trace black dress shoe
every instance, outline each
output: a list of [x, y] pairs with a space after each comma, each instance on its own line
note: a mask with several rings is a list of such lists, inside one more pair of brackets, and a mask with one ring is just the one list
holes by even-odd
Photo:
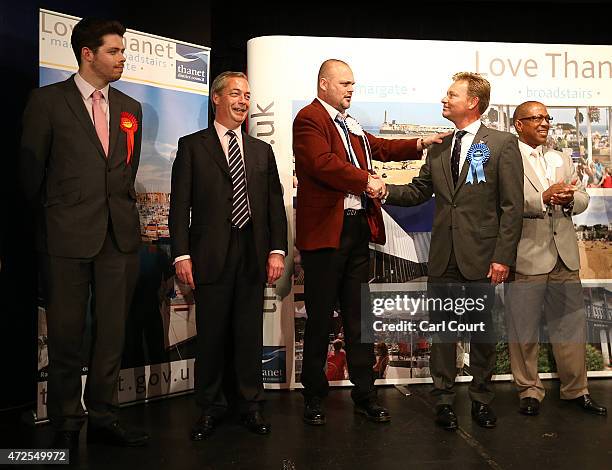
[[88, 443], [101, 443], [109, 445], [124, 447], [137, 447], [147, 445], [149, 438], [147, 433], [140, 431], [127, 428], [118, 421], [106, 426], [97, 426], [89, 424], [87, 432], [87, 439]]
[[65, 449], [74, 450], [78, 448], [79, 440], [79, 431], [75, 431], [59, 430], [61, 431], [56, 431], [50, 448], [57, 449]]
[[366, 416], [368, 420], [375, 422], [388, 422], [391, 420], [390, 415], [387, 409], [381, 406], [374, 400], [369, 400], [364, 402], [355, 404], [354, 410], [358, 414]]
[[326, 418], [322, 408], [322, 401], [319, 397], [315, 397], [306, 401], [304, 410], [303, 419], [306, 423], [313, 425], [324, 425], [326, 422]]
[[520, 398], [519, 413], [529, 416], [535, 416], [539, 414], [540, 402], [536, 398], [530, 397], [526, 397], [521, 399]]
[[569, 401], [577, 404], [581, 408], [585, 411], [591, 413], [603, 416], [607, 414], [607, 408], [598, 404], [591, 398], [589, 394], [586, 394], [582, 396]]
[[203, 414], [198, 420], [195, 424], [191, 431], [190, 438], [194, 441], [200, 441], [210, 437], [213, 433], [214, 429], [218, 423], [218, 419], [210, 415]]
[[458, 421], [455, 413], [451, 405], [441, 405], [436, 408], [436, 412], [435, 423], [440, 426], [446, 430], [451, 431], [455, 431], [458, 427]]
[[260, 411], [252, 411], [242, 416], [242, 422], [245, 427], [250, 431], [256, 434], [263, 435], [269, 434], [271, 431], [271, 425], [265, 419], [263, 415]]
[[477, 424], [482, 427], [487, 428], [494, 428], [496, 425], [496, 421], [497, 419], [490, 406], [487, 404], [476, 401], [473, 401], [472, 404], [471, 413], [472, 417]]

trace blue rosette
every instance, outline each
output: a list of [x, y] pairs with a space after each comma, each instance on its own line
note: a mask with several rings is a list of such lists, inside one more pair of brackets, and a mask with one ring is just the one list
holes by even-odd
[[468, 173], [466, 179], [466, 184], [474, 184], [474, 180], [475, 178], [477, 183], [486, 182], [484, 170], [484, 166], [490, 158], [490, 150], [486, 144], [482, 143], [478, 143], [472, 145], [468, 151], [466, 158], [469, 165]]

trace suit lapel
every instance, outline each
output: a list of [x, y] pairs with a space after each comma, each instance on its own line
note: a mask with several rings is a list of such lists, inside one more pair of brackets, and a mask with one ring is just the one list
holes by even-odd
[[74, 81], [74, 75], [64, 82], [66, 92], [65, 97], [69, 106], [73, 112], [78, 122], [84, 129], [86, 133], [98, 150], [102, 158], [107, 159], [104, 150], [95, 130], [92, 120], [86, 108], [81, 95]]
[[451, 164], [450, 166], [451, 151], [452, 143], [455, 135], [450, 135], [441, 143], [442, 149], [440, 155], [443, 171], [449, 191], [449, 194], [452, 194], [454, 185], [452, 179]]
[[[327, 110], [318, 99], [314, 99], [312, 104], [314, 104], [326, 118], [330, 129], [330, 133], [335, 137], [336, 145], [332, 145], [332, 148], [339, 147], [344, 149], [344, 154], [346, 159], [350, 164], [352, 162], [344, 142], [344, 138], [341, 131], [329, 114]], [[365, 150], [360, 138], [349, 133], [349, 142], [356, 154], [356, 157], [362, 169], [367, 169], [367, 165], [365, 159]], [[360, 156], [355, 149], [361, 149]]]
[[531, 163], [527, 157], [521, 151], [522, 161], [523, 159], [524, 174], [525, 176], [537, 191], [541, 192], [545, 191]]
[[[109, 106], [108, 108], [110, 113], [109, 130], [109, 159], [113, 155], [114, 149], [118, 139], [119, 132], [121, 132], [120, 127], [120, 117], [122, 109], [122, 102], [119, 94], [111, 87], [109, 87]], [[140, 126], [143, 123], [139, 123]]]
[[224, 174], [231, 180], [228, 163], [216, 131], [213, 124], [202, 133], [203, 143], [208, 152], [212, 157], [213, 161], [217, 164]]
[[[455, 187], [453, 195], [455, 195], [458, 191], [465, 183], [469, 167], [470, 166], [466, 159], [460, 173], [456, 187]], [[478, 143], [482, 141], [486, 144], [486, 138], [488, 135], [488, 128], [481, 124], [481, 125], [473, 140], [472, 145]]]
[[254, 175], [256, 164], [255, 151], [253, 146], [252, 146], [248, 135], [243, 132], [242, 135], [244, 155], [243, 154], [243, 159], [245, 166], [245, 172], [247, 183], [247, 191], [250, 203], [255, 200], [255, 196], [252, 192], [254, 189], [254, 184], [248, 184], [254, 181]]

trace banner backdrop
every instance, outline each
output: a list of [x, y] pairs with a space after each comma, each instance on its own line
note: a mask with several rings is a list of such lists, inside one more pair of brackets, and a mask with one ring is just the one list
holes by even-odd
[[[124, 403], [187, 391], [193, 388], [193, 368], [195, 325], [193, 298], [188, 289], [175, 284], [170, 257], [169, 235], [167, 222], [170, 197], [170, 175], [179, 137], [208, 126], [208, 104], [210, 48], [186, 43], [128, 29], [124, 37], [126, 61], [122, 79], [112, 85], [142, 103], [143, 111], [143, 137], [140, 163], [136, 184], [143, 242], [140, 252], [140, 274], [126, 330], [126, 345], [119, 384], [120, 402]], [[71, 30], [80, 18], [41, 9], [39, 13], [40, 86], [68, 79], [78, 68], [70, 43]], [[46, 319], [42, 296], [39, 311], [38, 344], [38, 367], [39, 373], [37, 419], [46, 419], [46, 383], [48, 359], [46, 345]], [[87, 371], [89, 338], [86, 338], [83, 354], [83, 374]]]
[[[571, 156], [591, 196], [589, 210], [574, 219], [580, 249], [589, 341], [587, 352], [590, 376], [612, 376], [611, 364], [612, 312], [610, 279], [612, 267], [612, 189], [600, 189], [611, 162], [610, 124], [612, 113], [612, 46], [532, 44], [270, 36], [248, 41], [248, 66], [252, 95], [249, 132], [273, 145], [284, 188], [293, 188], [292, 122], [298, 111], [316, 96], [316, 80], [320, 64], [329, 57], [344, 60], [352, 67], [356, 81], [350, 113], [368, 131], [384, 138], [410, 138], [453, 129], [452, 124], [441, 116], [441, 101], [456, 71], [481, 72], [492, 84], [491, 106], [481, 119], [489, 127], [512, 132], [511, 117], [516, 105], [528, 100], [537, 100], [546, 104], [553, 119], [548, 145]], [[433, 211], [433, 200], [412, 209], [385, 205], [383, 212], [387, 231], [387, 245], [370, 245], [370, 285], [399, 283], [396, 290], [406, 290], [408, 281], [425, 281]], [[429, 356], [431, 337], [425, 334], [413, 334], [408, 340], [388, 335], [379, 339], [376, 345], [377, 362], [373, 367], [383, 383], [429, 382]], [[290, 386], [299, 386], [304, 325], [307, 314], [303, 299], [303, 275], [299, 262], [299, 254], [294, 246], [291, 257], [294, 261], [292, 295], [284, 299], [282, 313], [274, 319], [281, 336], [276, 340], [287, 347], [286, 363]], [[418, 172], [422, 162], [374, 164], [377, 171], [388, 183], [408, 183]], [[457, 364], [465, 375], [458, 380], [469, 380], [469, 343], [458, 343]], [[497, 378], [510, 378], [507, 348], [502, 341], [498, 346]], [[334, 312], [330, 336], [330, 356], [333, 342], [343, 336], [338, 312]], [[555, 371], [547, 348], [542, 348], [540, 370], [547, 374]], [[295, 190], [285, 192], [285, 203], [291, 207]], [[498, 289], [498, 304], [503, 305], [503, 289]], [[418, 291], [419, 283], [409, 288]], [[345, 380], [335, 384], [350, 384]]]

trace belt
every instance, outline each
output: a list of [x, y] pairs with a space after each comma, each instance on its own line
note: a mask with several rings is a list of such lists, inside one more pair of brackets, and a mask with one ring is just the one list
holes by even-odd
[[350, 208], [348, 209], [344, 209], [344, 215], [347, 216], [353, 216], [365, 214], [365, 210], [363, 209], [354, 209]]

